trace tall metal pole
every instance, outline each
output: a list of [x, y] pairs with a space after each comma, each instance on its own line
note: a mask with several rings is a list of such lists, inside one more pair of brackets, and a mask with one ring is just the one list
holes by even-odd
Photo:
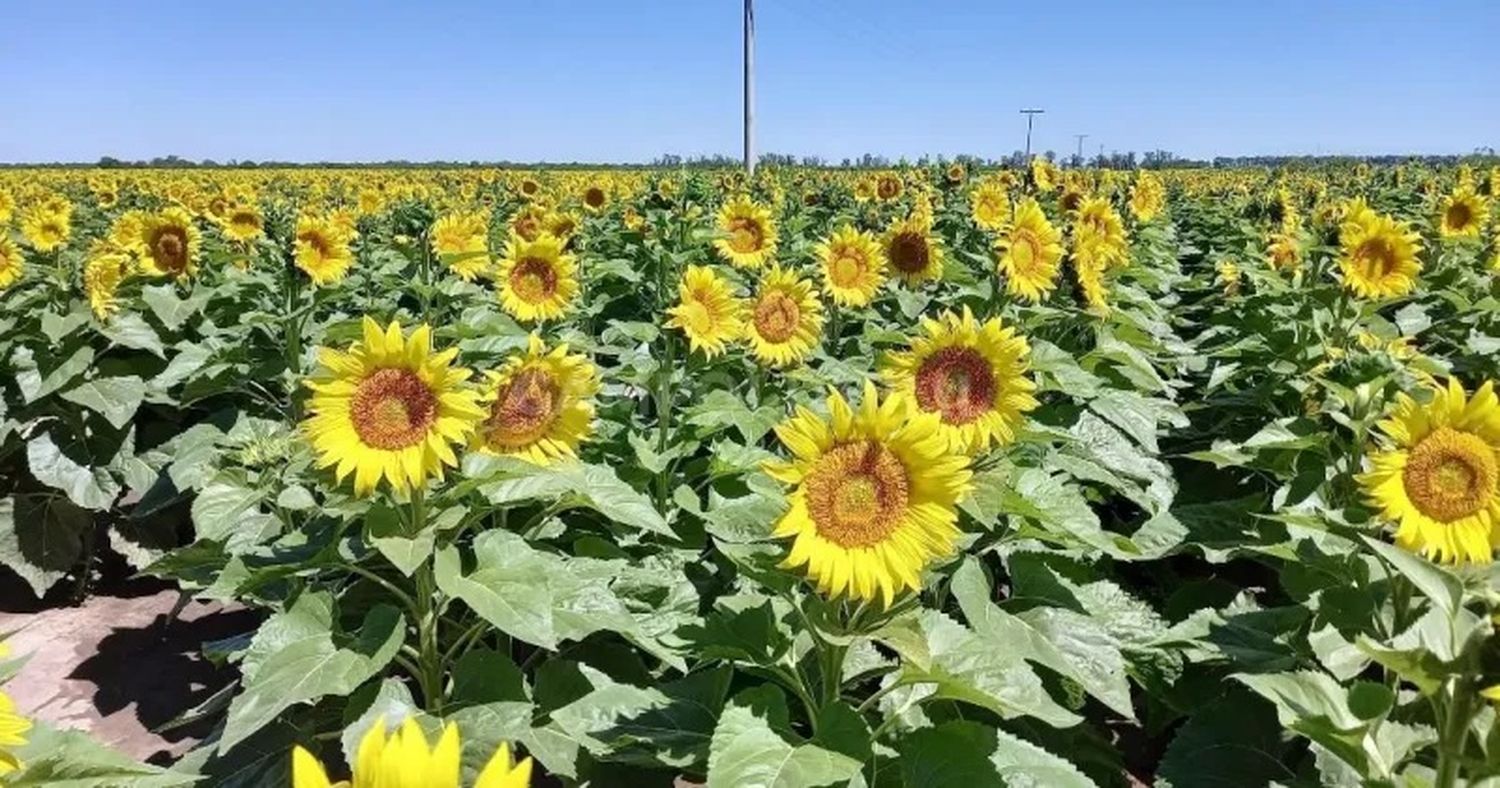
[[1077, 141], [1077, 152], [1076, 154], [1079, 166], [1082, 166], [1083, 159], [1082, 158], [1082, 148], [1083, 140], [1091, 135], [1086, 134], [1074, 134]]
[[755, 164], [753, 140], [753, 99], [754, 95], [753, 72], [754, 19], [753, 0], [744, 0], [743, 34], [743, 146], [744, 166], [748, 175], [754, 175]]
[[1028, 116], [1027, 128], [1025, 158], [1029, 163], [1031, 156], [1031, 142], [1033, 118], [1038, 114], [1042, 114], [1046, 111], [1042, 109], [1021, 109], [1020, 113]]

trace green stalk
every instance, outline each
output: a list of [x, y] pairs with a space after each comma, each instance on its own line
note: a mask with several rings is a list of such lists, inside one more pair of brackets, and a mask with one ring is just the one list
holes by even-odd
[[[415, 623], [418, 631], [418, 681], [426, 710], [434, 714], [441, 714], [442, 708], [443, 679], [442, 670], [443, 662], [438, 640], [438, 625], [443, 603], [441, 592], [437, 589], [433, 567], [429, 560], [418, 567], [415, 577], [417, 590], [414, 600], [419, 618]], [[424, 491], [418, 488], [413, 494], [411, 502], [411, 524], [413, 533], [420, 533], [426, 526], [427, 518]]]
[[1440, 730], [1438, 767], [1434, 784], [1435, 788], [1452, 788], [1457, 782], [1472, 715], [1473, 703], [1477, 688], [1473, 673], [1467, 671], [1453, 680], [1452, 694], [1447, 705], [1447, 713]]

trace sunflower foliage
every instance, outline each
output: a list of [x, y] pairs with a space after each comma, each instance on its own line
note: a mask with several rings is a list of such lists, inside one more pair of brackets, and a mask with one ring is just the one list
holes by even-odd
[[1064, 170], [1041, 158], [1022, 170], [981, 169], [968, 162], [879, 170], [644, 171], [400, 170], [6, 171], [0, 195], [0, 562], [38, 594], [79, 598], [110, 553], [196, 597], [260, 610], [259, 626], [203, 649], [240, 676], [176, 721], [212, 720], [215, 733], [169, 769], [135, 763], [80, 736], [39, 726], [6, 747], [19, 784], [310, 786], [420, 772], [431, 785], [525, 786], [533, 773], [569, 785], [777, 786], [1475, 784], [1500, 777], [1500, 648], [1494, 635], [1500, 580], [1489, 562], [1500, 541], [1500, 413], [1492, 171], [1422, 167], [1129, 172]]

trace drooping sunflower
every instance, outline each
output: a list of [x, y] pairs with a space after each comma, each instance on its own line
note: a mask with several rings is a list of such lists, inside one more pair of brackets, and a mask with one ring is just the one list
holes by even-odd
[[231, 240], [243, 243], [255, 240], [263, 234], [264, 220], [258, 207], [252, 203], [234, 203], [227, 208], [222, 223], [224, 235]]
[[445, 467], [458, 464], [452, 446], [464, 443], [485, 414], [477, 392], [465, 387], [470, 371], [453, 365], [457, 349], [432, 353], [430, 327], [421, 324], [407, 337], [394, 320], [384, 330], [368, 315], [363, 322], [363, 338], [347, 351], [319, 348], [319, 370], [306, 384], [314, 393], [309, 402], [310, 417], [303, 423], [322, 468], [335, 467], [339, 483], [352, 474], [356, 495], [369, 495], [384, 478], [398, 493], [420, 488], [432, 477], [441, 479]]
[[325, 286], [339, 282], [346, 276], [354, 262], [354, 255], [350, 245], [352, 239], [345, 229], [331, 218], [303, 215], [297, 221], [294, 245], [296, 265], [318, 286]]
[[844, 224], [816, 246], [815, 250], [821, 262], [825, 290], [838, 305], [859, 307], [869, 304], [885, 279], [885, 261], [879, 242], [870, 234]]
[[1281, 232], [1271, 233], [1267, 248], [1267, 260], [1273, 270], [1295, 272], [1300, 269], [1303, 258], [1302, 246], [1296, 235]]
[[173, 206], [146, 218], [141, 228], [145, 252], [141, 260], [143, 271], [152, 276], [183, 278], [189, 277], [196, 271], [200, 240], [200, 233], [187, 209]]
[[491, 265], [488, 250], [488, 216], [482, 212], [461, 212], [444, 215], [434, 223], [431, 233], [433, 250], [452, 271], [465, 281], [473, 281]]
[[1150, 222], [1161, 213], [1165, 200], [1165, 190], [1161, 181], [1154, 173], [1142, 171], [1138, 176], [1132, 188], [1129, 205], [1132, 214], [1139, 222]]
[[798, 277], [796, 273], [774, 265], [763, 278], [748, 310], [749, 314], [746, 331], [753, 355], [762, 364], [779, 367], [799, 363], [815, 347], [823, 328], [822, 304], [816, 296], [812, 283]]
[[711, 359], [724, 352], [728, 344], [740, 338], [744, 332], [744, 304], [733, 293], [730, 283], [707, 266], [688, 266], [679, 287], [679, 304], [668, 309], [669, 319], [665, 325], [681, 330], [687, 336], [692, 350], [702, 352]]
[[1007, 191], [1004, 186], [993, 180], [985, 180], [976, 187], [971, 196], [971, 216], [978, 226], [986, 230], [1000, 230], [1011, 218], [1012, 208]]
[[71, 212], [66, 210], [59, 210], [54, 206], [42, 205], [25, 212], [20, 220], [21, 231], [26, 243], [39, 252], [50, 252], [65, 246], [71, 235]]
[[1017, 207], [1013, 220], [996, 243], [995, 250], [998, 256], [998, 268], [1005, 278], [1007, 292], [1034, 303], [1043, 300], [1056, 286], [1063, 251], [1061, 231], [1052, 225], [1036, 200], [1028, 197]]
[[1030, 171], [1032, 182], [1038, 191], [1046, 193], [1055, 190], [1057, 183], [1057, 170], [1051, 161], [1043, 157], [1038, 156], [1031, 159], [1030, 166]]
[[1219, 261], [1216, 266], [1216, 281], [1226, 296], [1232, 296], [1238, 293], [1241, 287], [1241, 272], [1238, 266], [1232, 259], [1224, 258]]
[[1460, 189], [1442, 199], [1439, 208], [1440, 214], [1438, 224], [1439, 234], [1444, 238], [1479, 237], [1488, 219], [1488, 207], [1485, 200], [1472, 190]]
[[1500, 541], [1500, 401], [1495, 394], [1493, 381], [1487, 381], [1469, 398], [1457, 378], [1449, 378], [1446, 386], [1434, 385], [1431, 399], [1425, 405], [1402, 393], [1389, 417], [1379, 422], [1384, 446], [1370, 456], [1369, 470], [1358, 479], [1381, 516], [1397, 525], [1396, 544], [1441, 562], [1488, 562]]
[[1084, 198], [1075, 212], [1073, 228], [1076, 246], [1087, 247], [1103, 270], [1129, 263], [1128, 242], [1122, 219], [1106, 197], [1090, 196]]
[[1341, 256], [1339, 260], [1345, 287], [1360, 297], [1374, 299], [1404, 295], [1414, 288], [1421, 265], [1417, 258], [1421, 243], [1419, 235], [1407, 229], [1405, 225], [1391, 217], [1367, 211], [1345, 221], [1340, 229]]
[[930, 226], [917, 216], [894, 222], [888, 229], [881, 240], [887, 263], [891, 272], [909, 286], [916, 286], [925, 281], [936, 280], [943, 275], [943, 251], [932, 236]]
[[83, 287], [93, 313], [99, 321], [106, 320], [119, 310], [118, 296], [118, 289], [134, 270], [134, 264], [130, 255], [104, 240], [94, 242], [82, 271]]
[[514, 233], [507, 244], [505, 257], [499, 262], [498, 279], [501, 304], [507, 313], [522, 322], [534, 322], [559, 318], [564, 315], [579, 289], [576, 261], [572, 255], [564, 252], [562, 240], [544, 231], [529, 241]]
[[1075, 237], [1071, 259], [1072, 269], [1079, 294], [1088, 310], [1099, 316], [1108, 316], [1111, 310], [1108, 300], [1108, 291], [1105, 278], [1112, 252], [1101, 238], [1086, 235]]
[[474, 448], [491, 453], [516, 456], [536, 464], [546, 464], [558, 459], [575, 456], [577, 446], [591, 434], [595, 410], [592, 399], [601, 387], [597, 370], [585, 355], [570, 353], [565, 343], [548, 351], [539, 336], [531, 334], [525, 353], [511, 358], [497, 371], [489, 372], [488, 411], [471, 440]]
[[[396, 731], [387, 736], [384, 718], [380, 718], [361, 739], [353, 766], [352, 788], [460, 788], [461, 772], [461, 740], [457, 727], [451, 723], [446, 725], [436, 744], [431, 746], [414, 717], [408, 716]], [[508, 743], [501, 743], [473, 784], [473, 788], [528, 788], [533, 767], [530, 756], [515, 763]], [[331, 783], [323, 766], [310, 752], [297, 745], [292, 756], [293, 788], [348, 788], [350, 782]]]
[[1026, 412], [1036, 408], [1035, 385], [1027, 376], [1029, 349], [1027, 340], [996, 318], [980, 323], [966, 306], [961, 315], [946, 311], [936, 319], [922, 319], [922, 334], [910, 341], [909, 350], [887, 354], [881, 372], [907, 404], [919, 412], [939, 415], [939, 431], [955, 451], [975, 455], [994, 445], [1010, 443]]
[[879, 601], [888, 607], [900, 592], [921, 588], [921, 572], [934, 560], [951, 554], [958, 536], [956, 504], [968, 491], [971, 477], [967, 455], [954, 450], [940, 432], [939, 418], [932, 413], [912, 413], [898, 394], [881, 401], [873, 384], [867, 381], [857, 413], [837, 391], [828, 396], [829, 421], [802, 407], [775, 431], [792, 455], [791, 461], [766, 463], [767, 474], [794, 488], [788, 495], [789, 509], [774, 526], [774, 536], [794, 539], [783, 566], [801, 568], [826, 596]]
[[0, 231], [0, 291], [8, 288], [20, 279], [24, 272], [24, 261], [20, 250], [5, 232]]
[[726, 203], [717, 214], [717, 228], [725, 236], [714, 240], [715, 248], [734, 266], [742, 268], [757, 268], [763, 266], [775, 253], [778, 242], [777, 230], [769, 209], [751, 202], [748, 197], [739, 196]]

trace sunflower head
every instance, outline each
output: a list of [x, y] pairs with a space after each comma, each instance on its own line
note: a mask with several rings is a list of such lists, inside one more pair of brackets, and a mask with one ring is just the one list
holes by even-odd
[[39, 252], [51, 252], [66, 245], [71, 235], [71, 206], [66, 210], [61, 210], [55, 205], [43, 204], [25, 212], [21, 220], [21, 231], [26, 243]]
[[[11, 748], [25, 745], [27, 741], [23, 735], [32, 728], [32, 722], [17, 712], [14, 702], [4, 691], [0, 691], [0, 779], [6, 779], [6, 775], [15, 772], [24, 765]], [[0, 658], [7, 655], [7, 647], [0, 642]]]
[[1444, 562], [1488, 562], [1500, 541], [1500, 431], [1500, 404], [1491, 381], [1487, 381], [1470, 398], [1456, 378], [1450, 378], [1447, 385], [1434, 387], [1425, 405], [1402, 393], [1392, 413], [1379, 424], [1384, 446], [1370, 455], [1369, 470], [1358, 479], [1381, 516], [1397, 525], [1396, 542], [1402, 547]]
[[908, 285], [915, 286], [927, 281], [939, 279], [943, 271], [943, 257], [942, 250], [932, 236], [930, 225], [915, 216], [892, 223], [881, 240], [888, 268], [892, 274]]
[[995, 319], [979, 323], [966, 306], [962, 315], [947, 311], [937, 319], [923, 319], [921, 335], [911, 341], [909, 350], [888, 354], [881, 372], [908, 405], [918, 412], [938, 415], [940, 421], [938, 430], [957, 452], [976, 454], [993, 445], [1010, 443], [1026, 412], [1036, 408], [1035, 384], [1027, 377], [1029, 346], [1025, 338]]
[[732, 264], [741, 268], [757, 268], [763, 266], [775, 253], [778, 242], [777, 231], [769, 209], [751, 202], [747, 197], [741, 196], [728, 201], [720, 210], [717, 217], [717, 227], [722, 236], [714, 241], [715, 248]]
[[458, 351], [452, 349], [434, 354], [431, 349], [431, 328], [422, 324], [407, 337], [395, 321], [384, 329], [368, 316], [363, 320], [363, 339], [344, 351], [321, 347], [318, 352], [320, 368], [306, 385], [313, 391], [304, 428], [317, 455], [318, 467], [333, 467], [340, 482], [352, 474], [356, 495], [370, 495], [383, 478], [399, 493], [423, 487], [429, 478], [442, 478], [445, 467], [458, 464], [452, 447], [465, 441], [484, 414], [479, 403], [479, 393], [464, 386], [471, 372], [452, 363]]
[[117, 298], [119, 287], [134, 271], [134, 264], [130, 255], [103, 240], [94, 242], [83, 268], [82, 277], [85, 294], [97, 319], [106, 320], [120, 309]]
[[254, 203], [237, 202], [231, 204], [226, 208], [221, 224], [225, 236], [233, 241], [248, 242], [260, 237], [264, 230], [264, 220], [259, 209]]
[[1395, 219], [1366, 209], [1345, 221], [1340, 229], [1341, 256], [1339, 262], [1344, 278], [1344, 286], [1360, 297], [1374, 299], [1404, 295], [1414, 288], [1421, 265], [1417, 258], [1421, 238]]
[[774, 536], [793, 539], [784, 567], [802, 568], [823, 594], [891, 604], [899, 592], [921, 588], [921, 572], [932, 562], [951, 553], [958, 536], [956, 503], [968, 491], [971, 474], [966, 455], [955, 451], [939, 433], [936, 415], [911, 411], [898, 394], [881, 401], [873, 384], [867, 382], [858, 412], [837, 392], [829, 394], [827, 420], [802, 407], [775, 431], [792, 456], [788, 461], [767, 463], [766, 473], [793, 488], [788, 496], [789, 509], [775, 525]]
[[904, 190], [904, 186], [900, 177], [895, 173], [883, 173], [876, 177], [875, 186], [875, 196], [882, 201], [891, 201], [900, 197]]
[[1438, 225], [1439, 234], [1444, 238], [1478, 238], [1488, 220], [1488, 207], [1484, 199], [1471, 190], [1461, 189], [1443, 198], [1440, 204], [1440, 213]]
[[971, 196], [971, 216], [978, 226], [987, 230], [1000, 230], [1012, 216], [1012, 209], [1007, 189], [995, 180], [990, 179], [983, 182], [975, 188]]
[[1140, 222], [1150, 222], [1160, 214], [1164, 206], [1165, 192], [1162, 182], [1156, 175], [1150, 172], [1140, 172], [1132, 188], [1129, 204], [1132, 215]]
[[576, 260], [571, 254], [565, 253], [563, 240], [544, 232], [529, 241], [517, 234], [512, 235], [506, 249], [506, 256], [500, 261], [497, 280], [502, 307], [513, 317], [522, 322], [534, 322], [559, 318], [565, 314], [579, 290]]
[[200, 234], [187, 210], [179, 207], [170, 207], [155, 215], [147, 217], [142, 227], [143, 243], [146, 253], [142, 259], [142, 267], [147, 273], [155, 276], [185, 278], [196, 272]]
[[491, 266], [488, 251], [488, 216], [481, 211], [452, 213], [444, 216], [434, 223], [431, 233], [433, 249], [439, 257], [453, 272], [466, 281], [473, 281]]
[[668, 310], [669, 317], [666, 326], [681, 330], [687, 336], [692, 350], [701, 352], [711, 358], [724, 352], [728, 344], [740, 338], [744, 332], [744, 304], [734, 294], [730, 283], [708, 266], [688, 266], [679, 287], [679, 303]]
[[794, 364], [806, 357], [817, 343], [823, 328], [822, 304], [818, 299], [810, 282], [777, 266], [769, 270], [762, 280], [758, 290], [747, 309], [746, 335], [750, 342], [753, 356], [762, 364], [778, 367]]
[[868, 305], [885, 279], [885, 260], [879, 242], [870, 234], [844, 224], [818, 245], [815, 250], [821, 262], [825, 290], [838, 305], [858, 307]]
[[19, 247], [4, 233], [0, 233], [0, 291], [8, 288], [20, 279], [24, 272], [24, 262]]
[[297, 221], [294, 241], [295, 263], [316, 285], [323, 286], [337, 283], [345, 277], [353, 264], [354, 256], [351, 247], [352, 235], [346, 227], [333, 217], [302, 215]]
[[[361, 739], [353, 765], [352, 785], [362, 788], [369, 786], [420, 786], [424, 788], [460, 788], [462, 747], [458, 728], [451, 723], [445, 726], [436, 744], [432, 746], [415, 718], [408, 716], [396, 731], [387, 735], [384, 717], [380, 717]], [[531, 757], [514, 762], [508, 743], [502, 743], [475, 780], [475, 788], [527, 788], [533, 767]], [[307, 750], [297, 745], [292, 756], [292, 788], [334, 788], [321, 763]], [[350, 782], [341, 782], [336, 786], [348, 786]]]
[[539, 465], [576, 455], [576, 448], [591, 434], [594, 411], [592, 400], [600, 385], [595, 367], [585, 356], [570, 353], [567, 345], [560, 345], [548, 351], [539, 336], [532, 334], [525, 353], [511, 358], [500, 370], [488, 373], [489, 386], [485, 399], [489, 410], [473, 437], [473, 448], [490, 453], [517, 456]]
[[1039, 302], [1056, 287], [1063, 252], [1061, 231], [1052, 225], [1036, 200], [1028, 197], [1019, 204], [1012, 221], [995, 244], [999, 270], [1005, 276], [1007, 292], [1034, 303]]

